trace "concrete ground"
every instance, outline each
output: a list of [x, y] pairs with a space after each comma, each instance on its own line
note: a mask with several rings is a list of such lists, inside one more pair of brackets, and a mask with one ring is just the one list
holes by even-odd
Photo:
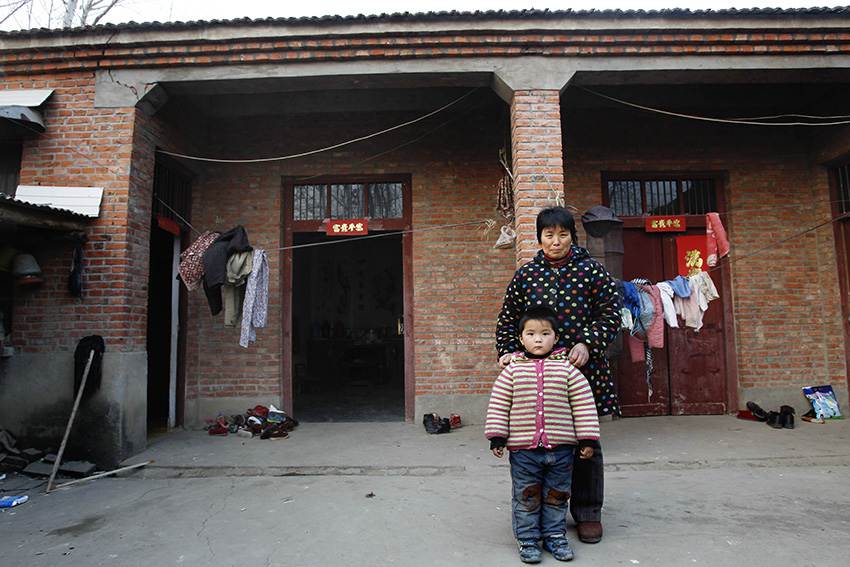
[[[12, 476], [0, 482], [4, 494], [29, 493], [31, 501], [0, 513], [0, 564], [33, 566], [146, 565], [332, 566], [363, 565], [519, 565], [510, 531], [508, 465], [489, 454], [480, 426], [465, 427], [446, 435], [428, 436], [419, 425], [398, 423], [368, 424], [303, 424], [286, 440], [269, 440], [210, 437], [199, 431], [180, 431], [158, 439], [130, 462], [156, 461], [132, 475], [83, 483], [45, 495], [37, 480]], [[605, 538], [597, 545], [580, 544], [570, 528], [579, 565], [749, 565], [844, 566], [850, 543], [850, 419], [821, 425], [802, 423], [795, 430], [773, 430], [763, 424], [718, 416], [626, 419], [603, 424], [606, 470]], [[548, 555], [543, 565], [558, 564]]]

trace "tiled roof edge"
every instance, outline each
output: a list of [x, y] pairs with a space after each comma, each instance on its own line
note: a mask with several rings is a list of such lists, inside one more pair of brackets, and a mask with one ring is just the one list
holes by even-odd
[[580, 19], [603, 18], [644, 18], [653, 17], [676, 18], [709, 18], [713, 19], [747, 17], [850, 17], [850, 6], [833, 7], [791, 8], [752, 8], [709, 10], [671, 9], [649, 10], [543, 10], [536, 9], [518, 10], [495, 10], [466, 12], [458, 11], [424, 12], [414, 13], [408, 12], [387, 14], [338, 16], [334, 15], [298, 17], [239, 18], [235, 19], [137, 23], [131, 22], [116, 24], [111, 23], [63, 29], [38, 28], [26, 30], [0, 31], [0, 37], [21, 37], [84, 33], [102, 31], [113, 32], [128, 31], [180, 30], [211, 26], [248, 26], [268, 24], [309, 25], [364, 23], [419, 22], [428, 21], [473, 21], [489, 19], [511, 20], [516, 19], [549, 19], [572, 18]]

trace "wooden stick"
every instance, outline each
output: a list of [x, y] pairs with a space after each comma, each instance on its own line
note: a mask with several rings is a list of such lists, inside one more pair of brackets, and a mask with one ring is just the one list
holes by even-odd
[[152, 459], [144, 462], [127, 466], [110, 471], [100, 473], [83, 478], [77, 479], [55, 486], [54, 489], [58, 489], [82, 482], [96, 479], [141, 467], [142, 467], [154, 462]]
[[48, 482], [45, 493], [49, 493], [52, 489], [52, 486], [61, 463], [62, 458], [69, 436], [82, 396], [95, 353], [95, 349], [92, 349], [85, 367], [80, 386], [76, 396], [72, 411], [55, 461]]

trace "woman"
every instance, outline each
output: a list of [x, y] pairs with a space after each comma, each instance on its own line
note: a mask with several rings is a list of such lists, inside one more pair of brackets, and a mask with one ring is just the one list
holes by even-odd
[[[558, 316], [558, 346], [567, 348], [571, 362], [580, 369], [591, 385], [599, 415], [619, 415], [619, 409], [612, 377], [605, 355], [607, 346], [616, 336], [620, 325], [619, 302], [615, 283], [603, 266], [591, 258], [587, 251], [576, 244], [575, 222], [571, 213], [561, 206], [541, 210], [536, 220], [537, 238], [542, 248], [535, 258], [517, 270], [506, 291], [503, 306], [498, 319], [496, 337], [500, 366], [506, 367], [514, 352], [521, 350], [516, 325], [526, 309], [539, 305], [549, 306]], [[597, 543], [602, 537], [601, 512], [603, 501], [603, 464], [601, 447], [597, 447], [592, 459], [576, 459], [572, 483], [571, 513], [577, 525], [579, 538], [586, 543]]]

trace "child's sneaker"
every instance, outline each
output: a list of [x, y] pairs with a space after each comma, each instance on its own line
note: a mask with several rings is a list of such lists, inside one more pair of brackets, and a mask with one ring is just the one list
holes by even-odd
[[521, 540], [517, 542], [519, 550], [519, 554], [520, 558], [523, 563], [538, 563], [542, 561], [542, 552], [539, 543], [534, 540]]
[[574, 557], [574, 553], [569, 544], [568, 540], [564, 537], [559, 535], [560, 536], [552, 536], [544, 538], [543, 542], [544, 548], [548, 551], [550, 551], [555, 559], [561, 561], [571, 561]]

